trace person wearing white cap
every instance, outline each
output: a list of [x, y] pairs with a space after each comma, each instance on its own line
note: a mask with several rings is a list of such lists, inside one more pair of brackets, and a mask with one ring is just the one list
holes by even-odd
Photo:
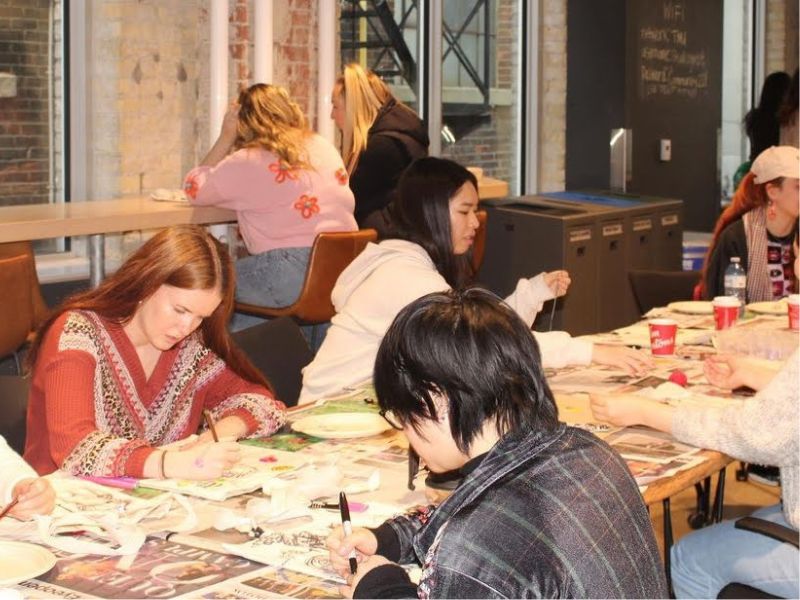
[[773, 301], [797, 292], [797, 279], [793, 267], [794, 253], [791, 245], [797, 234], [800, 208], [800, 156], [798, 148], [790, 146], [772, 146], [761, 153], [752, 164], [750, 172], [744, 177], [732, 199], [731, 204], [723, 211], [716, 224], [704, 266], [700, 294], [707, 299], [724, 294], [724, 272], [733, 257], [739, 257], [747, 275], [746, 297], [748, 302]]

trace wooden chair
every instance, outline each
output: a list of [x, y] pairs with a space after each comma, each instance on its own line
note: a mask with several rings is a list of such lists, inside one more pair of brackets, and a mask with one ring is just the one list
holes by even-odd
[[234, 309], [238, 312], [268, 318], [291, 316], [301, 324], [317, 324], [329, 321], [334, 316], [335, 311], [330, 298], [332, 290], [340, 274], [365, 247], [370, 242], [377, 240], [377, 232], [371, 228], [352, 232], [327, 232], [318, 234], [313, 245], [302, 289], [298, 298], [293, 304], [285, 307], [264, 307], [252, 304], [237, 302]]
[[35, 327], [36, 318], [30, 283], [31, 258], [23, 255], [0, 258], [0, 317], [0, 322], [4, 323], [0, 329], [0, 359], [14, 354], [18, 374], [20, 370], [17, 352], [28, 339]]
[[26, 282], [27, 287], [31, 290], [31, 297], [34, 312], [33, 329], [35, 330], [45, 318], [49, 311], [49, 309], [43, 297], [35, 265], [35, 257], [31, 242], [27, 241], [17, 242], [0, 243], [0, 259], [20, 256], [24, 256], [28, 258], [28, 270]]

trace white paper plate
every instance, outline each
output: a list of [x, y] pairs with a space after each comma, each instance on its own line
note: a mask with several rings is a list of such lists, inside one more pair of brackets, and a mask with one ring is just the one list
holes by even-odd
[[680, 301], [667, 304], [668, 309], [675, 312], [687, 314], [704, 315], [709, 315], [713, 314], [713, 307], [711, 301]]
[[316, 437], [332, 439], [338, 439], [357, 438], [377, 435], [391, 428], [387, 421], [379, 415], [371, 413], [334, 413], [336, 414], [317, 415], [305, 417], [293, 423], [292, 428], [297, 431]]
[[34, 578], [50, 570], [56, 563], [56, 557], [52, 552], [38, 545], [27, 543], [11, 541], [0, 541], [0, 587], [13, 585], [26, 580]]
[[788, 304], [787, 300], [783, 299], [778, 301], [773, 301], [757, 302], [746, 305], [746, 309], [754, 313], [760, 314], [784, 316], [788, 313]]

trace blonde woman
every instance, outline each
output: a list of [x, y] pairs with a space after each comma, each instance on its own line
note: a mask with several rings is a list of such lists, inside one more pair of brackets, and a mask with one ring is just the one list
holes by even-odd
[[381, 212], [390, 202], [400, 176], [411, 162], [427, 155], [429, 141], [426, 129], [417, 115], [409, 108], [395, 99], [386, 85], [378, 76], [356, 64], [348, 64], [333, 88], [331, 117], [341, 131], [343, 156], [350, 178], [350, 185], [355, 197], [355, 217], [360, 227], [384, 228]]
[[[235, 210], [241, 234], [250, 256], [236, 261], [237, 300], [264, 306], [287, 306], [299, 296], [313, 241], [318, 233], [326, 231], [354, 231], [357, 227], [353, 216], [354, 198], [347, 184], [348, 176], [342, 160], [333, 144], [309, 130], [304, 113], [281, 86], [256, 84], [242, 91], [225, 116], [219, 137], [203, 161], [186, 176], [185, 189], [192, 204], [221, 206]], [[234, 329], [252, 324], [258, 319], [237, 314]]]

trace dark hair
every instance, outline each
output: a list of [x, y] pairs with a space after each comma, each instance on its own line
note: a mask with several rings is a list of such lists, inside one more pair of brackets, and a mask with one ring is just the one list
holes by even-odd
[[107, 319], [124, 325], [130, 321], [137, 309], [140, 301], [147, 299], [164, 284], [183, 289], [219, 289], [222, 299], [219, 305], [209, 317], [203, 320], [199, 328], [204, 344], [228, 364], [231, 369], [246, 380], [270, 387], [262, 375], [232, 343], [226, 326], [234, 306], [235, 276], [233, 264], [227, 248], [199, 225], [178, 225], [161, 230], [133, 253], [117, 271], [109, 276], [96, 288], [77, 293], [66, 299], [39, 328], [26, 358], [27, 367], [33, 368], [46, 333], [57, 317], [67, 311], [86, 310], [94, 312]]
[[[778, 111], [778, 117], [779, 121], [783, 126], [791, 123], [797, 113], [800, 96], [800, 84], [798, 78], [798, 70], [796, 67], [783, 102]], [[795, 122], [794, 127], [798, 126]]]
[[434, 398], [443, 394], [447, 402], [452, 436], [458, 448], [466, 454], [487, 420], [495, 419], [500, 436], [528, 430], [552, 430], [558, 425], [558, 413], [554, 398], [544, 376], [538, 344], [527, 326], [514, 311], [493, 293], [479, 287], [470, 287], [464, 290], [431, 293], [411, 303], [399, 313], [385, 335], [378, 351], [374, 372], [374, 382], [379, 405], [384, 410], [392, 410], [398, 419], [417, 430], [422, 420], [438, 418]]
[[454, 161], [433, 157], [425, 157], [417, 160], [408, 167], [399, 180], [397, 194], [392, 211], [392, 220], [395, 228], [394, 237], [413, 242], [423, 247], [431, 258], [437, 270], [453, 288], [463, 287], [474, 276], [470, 259], [472, 250], [463, 255], [454, 255], [450, 221], [449, 204], [451, 198], [468, 182], [477, 189], [477, 181], [474, 175]]
[[787, 72], [779, 71], [769, 74], [764, 82], [761, 92], [758, 105], [750, 110], [746, 115], [744, 119], [746, 133], [750, 136], [754, 135], [757, 120], [761, 114], [777, 120], [778, 111], [782, 104], [789, 89], [791, 79]]

